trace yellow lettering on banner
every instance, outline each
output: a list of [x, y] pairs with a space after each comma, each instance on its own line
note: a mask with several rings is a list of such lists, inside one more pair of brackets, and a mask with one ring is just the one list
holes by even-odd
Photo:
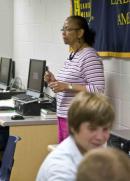
[[122, 4], [122, 0], [117, 0], [117, 4]]
[[74, 0], [74, 14], [76, 15], [80, 15], [80, 0]]
[[117, 19], [117, 24], [120, 25], [126, 25], [130, 24], [130, 12], [128, 12], [125, 14], [122, 13], [118, 14]]
[[80, 15], [86, 18], [87, 18], [87, 19], [89, 23], [92, 19], [91, 15], [92, 17], [91, 12], [92, 5], [90, 4], [92, 4], [91, 0], [88, 1], [90, 2], [82, 3], [80, 1]]
[[122, 4], [130, 3], [130, 0], [111, 0], [111, 5], [115, 5]]
[[94, 19], [94, 17], [92, 17], [92, 10], [91, 12], [92, 8], [92, 0], [88, 0], [87, 2], [80, 2], [80, 0], [73, 0], [74, 5], [73, 8], [74, 15], [80, 15], [86, 18], [87, 18], [88, 23]]
[[87, 8], [91, 8], [91, 3], [87, 3]]
[[129, 25], [130, 23], [130, 12], [128, 12], [127, 15], [127, 21]]
[[91, 7], [91, 3], [90, 2], [88, 3], [80, 3], [80, 6], [81, 10], [84, 9], [90, 9]]
[[127, 3], [130, 2], [129, 0], [123, 0], [123, 3]]
[[91, 13], [89, 12], [81, 12], [81, 16], [84, 17], [90, 17]]

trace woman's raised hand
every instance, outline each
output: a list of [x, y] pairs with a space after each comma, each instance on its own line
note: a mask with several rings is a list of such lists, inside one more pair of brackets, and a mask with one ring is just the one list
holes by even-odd
[[56, 81], [55, 77], [52, 72], [48, 71], [46, 71], [44, 77], [44, 81], [48, 83]]

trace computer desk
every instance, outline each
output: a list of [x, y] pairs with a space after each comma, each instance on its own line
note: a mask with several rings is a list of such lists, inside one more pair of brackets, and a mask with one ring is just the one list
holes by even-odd
[[57, 144], [57, 131], [56, 120], [44, 120], [39, 116], [35, 116], [26, 118], [23, 120], [11, 120], [10, 116], [5, 116], [4, 118], [3, 114], [0, 118], [0, 125], [5, 126], [9, 126], [10, 128], [10, 135], [17, 135], [21, 137], [22, 139], [17, 143], [14, 160], [14, 164], [11, 175], [11, 181], [35, 181], [36, 176], [38, 172], [38, 170], [42, 162], [48, 153], [47, 146], [50, 144]]

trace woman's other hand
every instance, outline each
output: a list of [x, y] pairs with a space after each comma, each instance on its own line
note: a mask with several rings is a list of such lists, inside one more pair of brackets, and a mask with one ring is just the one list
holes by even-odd
[[66, 83], [55, 81], [50, 83], [49, 82], [49, 86], [55, 93], [64, 91], [68, 89], [68, 84]]

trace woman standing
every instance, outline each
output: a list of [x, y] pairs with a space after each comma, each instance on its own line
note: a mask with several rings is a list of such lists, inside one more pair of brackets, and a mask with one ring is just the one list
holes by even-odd
[[68, 136], [67, 114], [70, 103], [72, 99], [76, 94], [77, 92], [84, 91], [84, 90], [90, 92], [99, 92], [103, 93], [104, 91], [104, 78], [103, 65], [101, 59], [94, 48], [91, 47], [93, 46], [95, 39], [95, 32], [94, 32], [90, 29], [86, 20], [86, 19], [80, 16], [69, 16], [65, 21], [62, 29], [61, 29], [64, 42], [66, 44], [70, 46], [72, 50], [68, 59], [66, 60], [65, 60], [63, 68], [59, 71], [58, 76], [56, 77], [49, 71], [46, 72], [44, 77], [45, 81], [47, 81], [50, 88], [56, 93], [57, 99], [57, 109], [59, 137], [59, 143], [63, 140]]

